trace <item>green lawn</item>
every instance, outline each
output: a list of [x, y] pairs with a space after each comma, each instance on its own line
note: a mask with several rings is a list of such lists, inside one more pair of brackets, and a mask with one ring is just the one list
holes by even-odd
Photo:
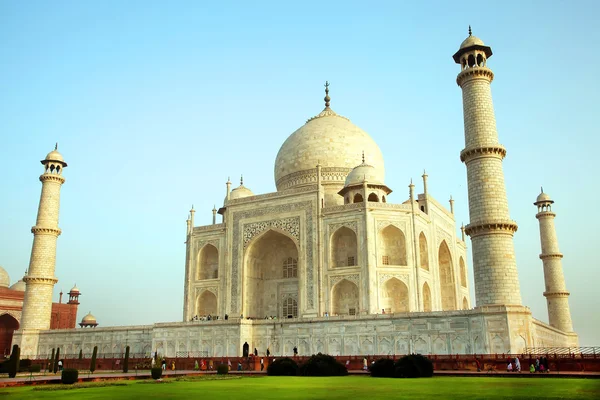
[[190, 379], [168, 383], [143, 383], [139, 381], [119, 381], [120, 386], [97, 387], [68, 390], [35, 390], [31, 387], [11, 388], [0, 389], [0, 397], [6, 398], [31, 399], [178, 399], [242, 399], [246, 400], [289, 399], [355, 399], [359, 400], [404, 398], [419, 399], [508, 399], [512, 398], [535, 399], [600, 399], [600, 379], [540, 378], [520, 378], [438, 377], [426, 379], [395, 379], [373, 378], [365, 376], [350, 376], [326, 378], [276, 377], [248, 377], [224, 380]]

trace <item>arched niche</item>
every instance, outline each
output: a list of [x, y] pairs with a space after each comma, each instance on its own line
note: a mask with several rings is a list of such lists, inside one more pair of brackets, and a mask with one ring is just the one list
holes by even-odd
[[294, 298], [288, 297], [283, 300], [282, 309], [282, 317], [285, 318], [297, 318], [298, 316], [298, 306], [297, 302]]
[[409, 293], [408, 288], [405, 283], [396, 278], [391, 278], [385, 282], [382, 288], [382, 308], [392, 313], [401, 312], [409, 312]]
[[429, 286], [427, 282], [426, 281], [423, 285], [422, 295], [423, 297], [423, 311], [427, 312], [431, 312], [432, 310], [432, 300], [431, 291]]
[[381, 256], [380, 264], [387, 265], [407, 265], [406, 243], [405, 236], [401, 230], [395, 226], [389, 225], [379, 232], [379, 253]]
[[209, 290], [205, 290], [198, 296], [197, 300], [196, 315], [199, 316], [217, 315], [218, 311], [217, 306], [217, 296]]
[[442, 310], [444, 311], [456, 309], [456, 298], [455, 281], [453, 271], [453, 265], [450, 251], [445, 240], [440, 244], [438, 256], [439, 268], [440, 289], [442, 301]]
[[423, 232], [421, 232], [419, 236], [420, 263], [420, 267], [425, 270], [429, 271], [429, 262], [428, 251], [427, 240]]
[[353, 203], [359, 203], [364, 201], [363, 198], [363, 196], [359, 193], [354, 194]]
[[0, 316], [0, 351], [3, 351], [2, 355], [6, 355], [11, 353], [11, 345], [14, 331], [19, 329], [19, 323], [12, 315], [5, 313]]
[[379, 202], [379, 199], [376, 193], [370, 193], [368, 197], [368, 201], [371, 202]]
[[331, 311], [332, 315], [355, 315], [359, 313], [359, 290], [357, 285], [345, 279], [343, 279], [333, 287], [332, 292], [331, 305], [332, 303]]
[[247, 248], [244, 266], [244, 288], [243, 301], [244, 307], [243, 314], [248, 317], [261, 318], [268, 316], [275, 316], [282, 317], [283, 291], [284, 286], [286, 295], [298, 298], [298, 248], [294, 241], [284, 233], [273, 230], [269, 230], [253, 240]]
[[218, 274], [219, 258], [218, 251], [216, 247], [210, 244], [206, 244], [206, 245], [202, 247], [199, 253], [197, 260], [197, 280], [218, 279]]
[[468, 302], [466, 297], [463, 297], [462, 305], [462, 309], [464, 310], [468, 310], [469, 309]]
[[331, 251], [330, 264], [333, 267], [337, 267], [354, 266], [358, 265], [357, 250], [357, 237], [354, 231], [346, 227], [341, 227], [332, 234], [331, 240], [330, 253]]
[[459, 258], [460, 278], [460, 282], [461, 286], [466, 288], [467, 286], [467, 279], [466, 268], [464, 260], [462, 256]]

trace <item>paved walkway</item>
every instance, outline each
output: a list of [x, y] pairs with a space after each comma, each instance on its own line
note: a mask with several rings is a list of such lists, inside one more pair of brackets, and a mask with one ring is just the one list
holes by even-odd
[[[532, 374], [528, 372], [515, 373], [501, 372], [487, 372], [447, 370], [434, 371], [436, 376], [503, 377], [538, 378], [557, 377], [588, 378], [600, 379], [600, 372], [553, 372], [543, 374], [537, 373]], [[142, 371], [125, 373], [118, 371], [110, 371], [91, 374], [80, 372], [79, 377], [79, 382], [85, 382], [105, 380], [120, 380], [151, 379], [150, 370], [144, 370]], [[0, 378], [0, 387], [46, 384], [55, 384], [60, 383], [61, 378], [59, 374], [34, 375], [30, 376], [24, 374], [20, 374], [15, 378]], [[162, 377], [194, 376], [208, 374], [216, 374], [216, 371], [176, 370], [178, 371], [165, 371]], [[230, 371], [229, 373], [233, 375], [260, 376], [266, 375], [266, 371]], [[368, 372], [360, 370], [350, 370], [349, 375], [368, 375]]]

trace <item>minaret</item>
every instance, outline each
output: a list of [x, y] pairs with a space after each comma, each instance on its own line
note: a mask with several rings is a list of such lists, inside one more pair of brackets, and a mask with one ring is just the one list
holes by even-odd
[[[26, 342], [27, 331], [46, 330], [50, 328], [51, 316], [53, 287], [58, 281], [55, 277], [56, 243], [61, 231], [58, 227], [60, 196], [60, 189], [65, 180], [61, 173], [67, 165], [62, 156], [57, 150], [57, 146], [41, 162], [44, 167], [44, 172], [39, 178], [42, 183], [42, 188], [37, 217], [36, 224], [31, 230], [34, 236], [28, 273], [23, 279], [26, 285], [20, 329], [23, 335], [23, 339], [21, 343]], [[37, 338], [33, 347], [21, 346], [27, 355], [37, 352]]]
[[550, 325], [565, 332], [572, 332], [573, 328], [568, 300], [569, 293], [566, 288], [562, 266], [562, 260], [563, 256], [559, 250], [558, 241], [554, 224], [554, 219], [556, 215], [552, 210], [552, 205], [554, 202], [543, 190], [534, 204], [538, 209], [536, 217], [539, 221], [541, 245], [542, 252], [539, 257], [543, 262], [545, 286], [545, 290], [544, 295], [547, 300], [548, 316]]
[[492, 54], [492, 50], [472, 34], [469, 26], [469, 36], [462, 43], [457, 53], [453, 55], [454, 61], [462, 66], [457, 78], [457, 84], [462, 88], [465, 138], [465, 146], [460, 155], [461, 161], [465, 163], [467, 170], [470, 222], [465, 228], [466, 235], [471, 236], [476, 299], [477, 306], [490, 305], [521, 305], [521, 297], [513, 241], [513, 236], [517, 229], [517, 224], [510, 219], [502, 165], [502, 161], [506, 154], [506, 149], [499, 144], [490, 85], [494, 77], [493, 73], [487, 66], [487, 60]]

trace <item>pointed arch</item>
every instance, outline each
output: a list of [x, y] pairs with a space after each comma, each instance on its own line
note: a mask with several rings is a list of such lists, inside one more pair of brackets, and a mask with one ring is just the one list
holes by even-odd
[[466, 297], [463, 297], [462, 305], [462, 309], [464, 310], [468, 310], [469, 308], [468, 302]]
[[197, 298], [196, 311], [196, 315], [200, 316], [213, 315], [217, 315], [218, 312], [217, 307], [217, 298], [215, 294], [208, 290], [204, 290]]
[[247, 249], [244, 266], [243, 315], [249, 317], [262, 318], [266, 315], [282, 317], [282, 306], [284, 299], [279, 287], [285, 283], [286, 295], [298, 297], [298, 275], [302, 270], [297, 246], [290, 236], [278, 230], [269, 229], [252, 240]]
[[345, 279], [343, 279], [335, 285], [332, 290], [332, 294], [331, 309], [332, 315], [356, 315], [359, 311], [359, 290], [357, 285]]
[[460, 282], [461, 286], [466, 288], [467, 286], [467, 279], [466, 268], [464, 260], [462, 256], [459, 258], [460, 276]]
[[407, 265], [406, 242], [404, 233], [400, 229], [393, 225], [389, 225], [379, 232], [379, 253], [381, 257], [380, 263], [384, 265]]
[[423, 232], [421, 232], [419, 236], [420, 261], [420, 267], [425, 270], [429, 271], [429, 262], [428, 251], [427, 240]]
[[376, 193], [370, 193], [368, 197], [368, 201], [373, 202], [379, 202], [379, 199]]
[[423, 285], [422, 295], [423, 297], [423, 311], [427, 312], [431, 312], [432, 310], [432, 304], [431, 291], [429, 286], [427, 282], [426, 281]]
[[405, 283], [396, 278], [391, 278], [384, 283], [381, 294], [382, 300], [381, 308], [392, 313], [401, 312], [406, 312], [410, 311], [409, 304], [409, 290]]
[[217, 279], [218, 275], [219, 257], [217, 248], [211, 244], [206, 244], [201, 248], [197, 258], [197, 280], [213, 279]]
[[358, 265], [357, 250], [357, 237], [354, 231], [347, 227], [341, 227], [332, 234], [330, 250], [331, 254], [330, 261], [330, 266], [335, 267], [354, 266]]
[[353, 203], [359, 203], [364, 201], [363, 198], [363, 196], [359, 193], [354, 194]]
[[449, 248], [445, 240], [440, 245], [438, 254], [440, 289], [442, 301], [442, 311], [452, 310], [456, 310], [456, 300], [455, 281], [453, 271], [453, 267], [451, 255]]
[[3, 313], [5, 314], [0, 315], [0, 351], [2, 351], [1, 355], [6, 355], [11, 353], [11, 345], [13, 337], [14, 331], [19, 329], [19, 322], [15, 317], [8, 313]]

